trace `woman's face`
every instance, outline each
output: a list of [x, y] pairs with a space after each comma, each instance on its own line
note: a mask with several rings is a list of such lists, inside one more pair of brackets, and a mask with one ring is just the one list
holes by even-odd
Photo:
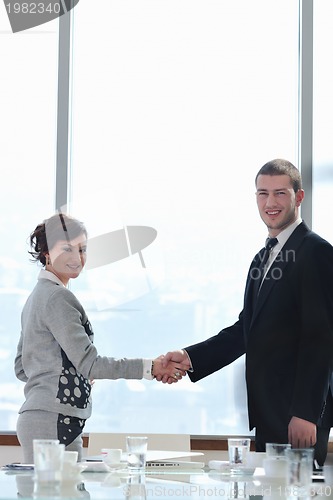
[[70, 278], [77, 278], [81, 272], [86, 262], [87, 242], [86, 235], [84, 233], [71, 240], [58, 240], [56, 243], [46, 256], [46, 269], [56, 275], [66, 287]]

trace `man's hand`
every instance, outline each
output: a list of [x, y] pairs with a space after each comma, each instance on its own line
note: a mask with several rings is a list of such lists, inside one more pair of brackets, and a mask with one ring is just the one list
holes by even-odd
[[186, 371], [188, 368], [188, 364], [184, 364], [180, 362], [169, 361], [165, 361], [165, 357], [162, 355], [157, 358], [154, 361], [153, 375], [155, 376], [156, 380], [161, 381], [168, 384], [175, 383], [182, 379], [182, 377], [186, 375]]
[[[169, 365], [172, 366], [172, 362], [176, 366], [180, 368], [185, 374], [187, 370], [191, 369], [191, 365], [190, 360], [187, 354], [184, 350], [177, 350], [168, 352], [165, 356], [158, 357], [162, 360], [162, 366], [165, 370]], [[156, 377], [158, 381], [162, 381], [164, 383], [171, 383], [176, 381], [171, 379], [166, 375]]]
[[316, 442], [316, 424], [300, 418], [293, 416], [290, 421], [288, 428], [288, 438], [293, 448], [306, 448], [314, 446]]
[[178, 363], [182, 363], [183, 366], [187, 368], [184, 369], [189, 370], [191, 367], [190, 360], [185, 350], [181, 349], [183, 350], [177, 350], [168, 352], [164, 357], [163, 360], [163, 366], [166, 367], [169, 362], [172, 361]]

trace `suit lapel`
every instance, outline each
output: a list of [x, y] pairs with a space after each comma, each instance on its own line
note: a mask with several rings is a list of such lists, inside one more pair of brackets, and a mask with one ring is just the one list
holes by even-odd
[[[260, 312], [272, 289], [279, 279], [283, 279], [283, 273], [288, 264], [292, 265], [296, 258], [296, 253], [299, 247], [302, 243], [305, 236], [310, 230], [303, 221], [294, 231], [289, 238], [277, 256], [269, 270], [263, 282], [257, 299], [254, 306], [252, 317], [251, 326]], [[248, 300], [251, 300], [251, 294], [248, 295]], [[253, 288], [249, 287], [249, 292]]]

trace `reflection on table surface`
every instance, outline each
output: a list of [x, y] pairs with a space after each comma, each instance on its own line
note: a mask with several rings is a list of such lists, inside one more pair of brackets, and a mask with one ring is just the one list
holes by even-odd
[[[213, 499], [217, 498], [234, 499], [260, 499], [271, 500], [287, 498], [297, 500], [293, 492], [288, 491], [282, 481], [265, 478], [262, 469], [256, 469], [253, 475], [234, 477], [218, 471], [208, 470], [149, 472], [142, 474], [129, 474], [127, 470], [118, 470], [110, 473], [100, 472], [81, 472], [75, 481], [68, 481], [62, 484], [59, 492], [49, 491], [47, 489], [39, 490], [33, 479], [33, 471], [0, 471], [0, 499], [33, 498], [57, 498], [103, 500], [108, 500], [193, 499]], [[333, 486], [326, 482], [314, 482], [309, 498], [333, 498]], [[330, 466], [329, 474], [333, 477], [333, 466]]]

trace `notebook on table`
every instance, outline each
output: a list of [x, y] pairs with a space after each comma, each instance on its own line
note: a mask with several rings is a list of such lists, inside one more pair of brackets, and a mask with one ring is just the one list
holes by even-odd
[[[194, 469], [201, 469], [205, 466], [204, 462], [198, 461], [192, 461], [191, 458], [201, 456], [205, 455], [201, 452], [176, 451], [147, 450], [146, 467], [149, 469], [166, 469], [171, 468]], [[102, 462], [102, 455], [96, 455], [94, 456], [86, 457], [86, 462]], [[122, 462], [126, 463], [126, 453], [123, 453]]]
[[173, 451], [169, 451], [147, 450], [146, 467], [152, 469], [172, 468], [195, 469], [201, 469], [205, 466], [204, 462], [198, 461], [192, 461], [191, 458], [194, 457], [203, 456], [203, 452], [193, 452]]

